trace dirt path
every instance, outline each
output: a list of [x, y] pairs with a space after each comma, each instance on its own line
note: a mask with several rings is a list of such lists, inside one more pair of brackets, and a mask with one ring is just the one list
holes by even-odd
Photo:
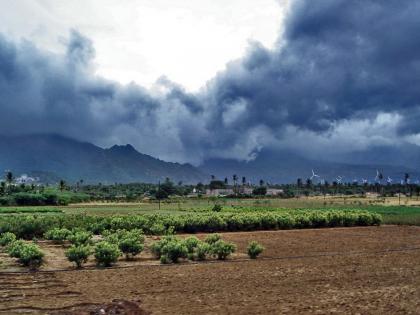
[[82, 310], [93, 310], [116, 299], [133, 302], [131, 314], [145, 314], [134, 310], [136, 305], [153, 314], [262, 314], [307, 313], [418, 314], [420, 309], [420, 227], [384, 226], [380, 227], [238, 233], [225, 233], [223, 237], [238, 244], [239, 253], [244, 253], [247, 242], [254, 239], [262, 243], [267, 249], [262, 258], [254, 261], [248, 260], [240, 254], [230, 261], [165, 266], [145, 264], [125, 268], [24, 274], [10, 274], [0, 273], [0, 314], [14, 314], [19, 312], [65, 314], [81, 314]]

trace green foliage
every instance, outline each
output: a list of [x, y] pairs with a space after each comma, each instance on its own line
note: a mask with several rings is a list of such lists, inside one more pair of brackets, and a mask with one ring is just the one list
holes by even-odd
[[18, 258], [18, 262], [23, 265], [31, 268], [32, 269], [36, 269], [40, 267], [43, 262], [44, 253], [40, 249], [37, 245], [33, 243], [29, 244], [22, 241], [14, 241], [8, 248], [8, 252], [11, 257]]
[[110, 266], [118, 260], [118, 258], [121, 254], [121, 253], [117, 245], [104, 241], [97, 243], [95, 247], [95, 252], [94, 254], [97, 265], [108, 267]]
[[19, 238], [32, 239], [36, 237], [42, 237], [44, 233], [54, 228], [81, 229], [96, 233], [100, 233], [106, 230], [115, 231], [121, 229], [129, 230], [140, 229], [147, 234], [163, 234], [173, 227], [174, 231], [185, 233], [229, 231], [273, 230], [278, 229], [307, 228], [367, 225], [377, 225], [381, 223], [382, 217], [376, 213], [359, 210], [322, 210], [262, 211], [248, 210], [244, 209], [236, 212], [226, 212], [216, 213], [208, 212], [174, 216], [172, 214], [116, 216], [58, 215], [39, 216], [35, 215], [19, 216], [2, 216], [0, 223], [0, 233], [7, 232], [12, 232]]
[[207, 243], [203, 242], [200, 242], [197, 246], [195, 250], [195, 258], [200, 261], [205, 260], [207, 255], [210, 253], [211, 249], [211, 245]]
[[212, 255], [217, 257], [217, 259], [221, 260], [225, 260], [228, 256], [235, 252], [236, 248], [236, 246], [232, 243], [226, 242], [222, 240], [217, 241], [211, 245], [211, 249], [210, 251]]
[[83, 263], [86, 263], [90, 254], [91, 254], [91, 250], [90, 246], [86, 245], [72, 245], [65, 253], [66, 256], [70, 262], [74, 262], [76, 264], [77, 268], [81, 268]]
[[151, 245], [151, 250], [154, 255], [162, 261], [166, 262], [170, 262], [177, 263], [180, 258], [186, 258], [188, 253], [188, 248], [183, 241], [173, 236], [164, 236], [162, 239], [156, 242]]
[[264, 248], [264, 247], [255, 241], [251, 241], [248, 245], [247, 250], [248, 255], [251, 259], [255, 259], [263, 252]]
[[267, 191], [267, 187], [263, 186], [259, 186], [261, 187], [257, 187], [253, 189], [252, 194], [258, 196], [262, 196], [266, 195]]
[[53, 228], [45, 233], [44, 236], [46, 239], [51, 240], [55, 243], [62, 243], [70, 237], [72, 233], [69, 229], [63, 228]]
[[222, 207], [221, 205], [217, 204], [215, 204], [212, 209], [213, 212], [221, 212], [223, 208]]
[[220, 234], [212, 234], [208, 235], [205, 239], [205, 242], [211, 245], [215, 243], [221, 239], [221, 238]]
[[193, 236], [186, 238], [184, 241], [185, 246], [187, 247], [188, 253], [194, 253], [194, 251], [200, 242], [200, 241], [197, 237]]
[[143, 251], [144, 247], [144, 246], [140, 240], [132, 237], [127, 237], [123, 238], [119, 241], [118, 246], [121, 251], [124, 255], [125, 253], [127, 261], [130, 257], [133, 257], [137, 255]]
[[68, 242], [69, 241], [75, 245], [87, 245], [91, 243], [92, 235], [91, 233], [86, 231], [81, 230], [77, 230], [73, 232], [67, 237]]
[[19, 258], [21, 249], [26, 243], [22, 240], [16, 240], [8, 245], [7, 247], [7, 251], [10, 256], [14, 258]]
[[10, 232], [7, 232], [0, 235], [0, 246], [7, 246], [15, 241], [16, 241], [16, 235]]

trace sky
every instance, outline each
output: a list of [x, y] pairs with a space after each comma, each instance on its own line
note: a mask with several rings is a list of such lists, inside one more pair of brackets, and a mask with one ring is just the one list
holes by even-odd
[[0, 2], [0, 134], [55, 133], [104, 146], [131, 143], [140, 151], [168, 161], [188, 162], [198, 165], [207, 158], [232, 158], [240, 160], [252, 160], [264, 149], [292, 151], [317, 157], [329, 154], [342, 155], [371, 150], [378, 147], [420, 146], [420, 22], [420, 3], [415, 0], [400, 1], [394, 0], [293, 0], [287, 1], [209, 0], [153, 0], [102, 1], [16, 0]]
[[287, 7], [287, 1], [259, 0], [257, 6], [254, 0], [124, 0], [15, 0], [0, 3], [0, 32], [15, 40], [26, 39], [35, 43], [39, 48], [54, 52], [64, 52], [70, 29], [75, 29], [92, 40], [96, 51], [95, 62], [98, 75], [126, 84], [133, 81], [143, 86], [150, 88], [159, 77], [166, 76], [191, 91], [197, 90], [224, 68], [226, 63], [243, 55], [248, 45], [248, 41], [259, 41], [268, 47], [272, 47], [281, 29], [281, 23]]

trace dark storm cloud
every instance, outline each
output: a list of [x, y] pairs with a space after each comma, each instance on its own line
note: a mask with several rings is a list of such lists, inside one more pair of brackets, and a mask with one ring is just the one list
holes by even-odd
[[[407, 139], [419, 139], [420, 95], [420, 5], [419, 1], [340, 0], [294, 1], [285, 25], [285, 31], [274, 48], [269, 50], [257, 43], [252, 43], [246, 55], [241, 59], [233, 61], [198, 93], [188, 93], [180, 86], [162, 77], [150, 91], [135, 84], [123, 85], [96, 76], [93, 62], [94, 52], [92, 42], [78, 33], [72, 31], [65, 55], [55, 55], [42, 52], [27, 41], [17, 45], [0, 36], [0, 133], [54, 132], [103, 144], [118, 142], [131, 142], [141, 151], [169, 159], [197, 162], [207, 156], [222, 156], [248, 159], [265, 146], [290, 146], [304, 150], [319, 143], [323, 151], [329, 147], [340, 148], [340, 143], [355, 150], [364, 149], [376, 143], [389, 145]], [[311, 142], [309, 147], [305, 139]]]

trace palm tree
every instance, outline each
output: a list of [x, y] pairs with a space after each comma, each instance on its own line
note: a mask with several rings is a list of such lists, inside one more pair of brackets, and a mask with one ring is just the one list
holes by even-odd
[[224, 180], [225, 185], [228, 185], [228, 179], [226, 176]]
[[259, 184], [261, 186], [265, 185], [264, 184], [264, 180], [262, 179], [260, 179]]
[[246, 177], [242, 177], [242, 185], [245, 186], [246, 182]]
[[13, 179], [13, 173], [10, 171], [6, 171], [6, 175], [5, 176], [6, 182], [10, 185], [12, 183]]

